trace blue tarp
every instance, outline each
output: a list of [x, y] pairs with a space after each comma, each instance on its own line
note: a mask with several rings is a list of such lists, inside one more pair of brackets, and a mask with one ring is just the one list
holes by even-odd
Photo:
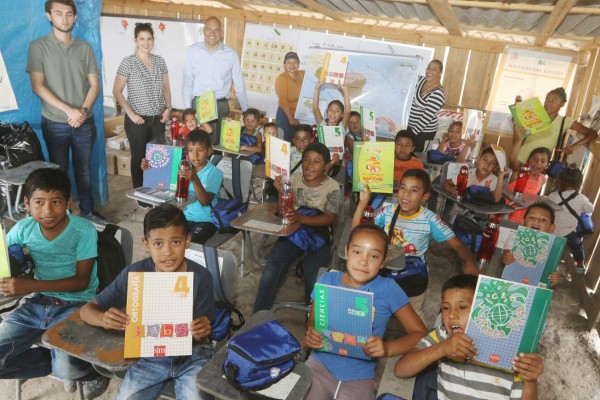
[[[0, 121], [19, 123], [27, 120], [37, 133], [46, 156], [47, 152], [41, 131], [41, 100], [32, 91], [29, 77], [26, 68], [28, 49], [30, 42], [49, 33], [51, 29], [44, 10], [45, 0], [0, 0], [0, 49], [6, 65], [11, 84], [15, 93], [18, 106], [18, 111], [0, 112]], [[102, 76], [99, 77], [100, 93], [93, 108], [97, 133], [93, 149], [91, 173], [93, 193], [96, 204], [106, 204], [108, 200], [108, 187], [104, 140], [104, 134]], [[101, 74], [102, 56], [101, 49], [100, 28], [101, 0], [75, 0], [77, 8], [77, 19], [73, 32], [75, 36], [88, 42], [93, 47]]]

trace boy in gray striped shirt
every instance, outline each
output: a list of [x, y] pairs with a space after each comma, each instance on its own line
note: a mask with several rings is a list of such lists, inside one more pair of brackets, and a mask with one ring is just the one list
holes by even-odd
[[442, 316], [443, 326], [437, 327], [418, 343], [415, 348], [400, 359], [395, 366], [395, 374], [399, 377], [409, 377], [418, 374], [431, 364], [439, 360], [437, 368], [419, 375], [415, 384], [414, 398], [433, 399], [493, 399], [528, 400], [537, 399], [537, 380], [544, 368], [543, 361], [539, 355], [522, 353], [514, 357], [512, 364], [514, 372], [492, 368], [476, 361], [478, 352], [471, 338], [466, 335], [465, 331], [477, 283], [477, 277], [472, 275], [458, 275], [449, 279], [442, 288]]

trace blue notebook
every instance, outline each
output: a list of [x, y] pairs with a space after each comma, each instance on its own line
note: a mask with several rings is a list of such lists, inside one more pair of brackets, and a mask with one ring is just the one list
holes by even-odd
[[373, 307], [373, 293], [346, 288], [317, 283], [314, 289], [315, 327], [316, 331], [322, 334], [325, 345], [319, 350], [345, 356], [370, 360], [371, 358], [365, 354], [363, 350], [366, 344], [366, 340], [372, 335]]
[[553, 295], [552, 290], [491, 277], [480, 274], [471, 309], [468, 324], [465, 332], [474, 342], [475, 346], [479, 352], [473, 361], [506, 370], [512, 370], [512, 358], [519, 353], [532, 353], [536, 352]]
[[147, 144], [145, 157], [151, 167], [144, 171], [143, 182], [143, 187], [154, 189], [160, 189], [174, 191], [177, 189], [178, 170], [182, 157], [182, 147], [153, 144]]

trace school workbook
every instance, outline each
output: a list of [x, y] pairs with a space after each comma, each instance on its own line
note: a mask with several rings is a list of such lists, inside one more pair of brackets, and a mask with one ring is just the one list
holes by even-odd
[[367, 183], [372, 193], [393, 193], [394, 165], [394, 142], [354, 142], [353, 165], [352, 190], [356, 192], [362, 191]]
[[314, 287], [315, 330], [323, 336], [324, 346], [318, 350], [345, 356], [370, 360], [364, 351], [367, 339], [372, 336], [373, 306], [373, 293], [318, 283]]
[[177, 187], [178, 173], [179, 165], [182, 159], [182, 147], [156, 144], [147, 144], [145, 157], [148, 163], [150, 168], [144, 171], [143, 178], [143, 186], [147, 188], [168, 190], [175, 191]]
[[336, 52], [325, 52], [323, 65], [319, 75], [319, 82], [340, 85], [344, 84], [349, 59], [347, 54]]
[[514, 356], [521, 353], [532, 353], [536, 352], [553, 295], [552, 290], [491, 277], [480, 274], [465, 333], [473, 340], [478, 353], [474, 361], [506, 370], [512, 370], [512, 361]]
[[284, 177], [290, 177], [291, 143], [268, 134], [265, 137], [265, 172], [266, 176], [272, 179], [280, 175]]
[[523, 137], [549, 131], [552, 129], [553, 123], [538, 97], [535, 97], [515, 104], [509, 105], [509, 109], [515, 122], [525, 130]]
[[317, 126], [317, 133], [318, 141], [326, 146], [329, 150], [332, 158], [334, 154], [338, 154], [341, 161], [343, 155], [344, 149], [344, 136], [345, 136], [343, 128], [339, 126]]
[[372, 142], [376, 142], [376, 120], [374, 111], [370, 109], [360, 106], [360, 110], [361, 128], [363, 133], [363, 137], [365, 141]]
[[209, 122], [217, 119], [218, 117], [217, 102], [215, 97], [215, 93], [213, 90], [209, 90], [201, 95], [196, 97], [195, 103], [198, 122], [200, 124]]
[[511, 252], [515, 258], [514, 262], [505, 266], [502, 274], [502, 278], [508, 280], [536, 286], [547, 287], [550, 283], [548, 279], [549, 275], [556, 270], [559, 263], [566, 244], [566, 238], [557, 236], [519, 225]]
[[238, 152], [240, 148], [241, 124], [240, 121], [223, 119], [221, 123], [220, 145], [225, 148], [232, 151]]
[[129, 272], [128, 279], [126, 312], [130, 319], [125, 331], [124, 358], [179, 356], [192, 355], [192, 337], [189, 327], [193, 319], [193, 286], [194, 274], [190, 272]]

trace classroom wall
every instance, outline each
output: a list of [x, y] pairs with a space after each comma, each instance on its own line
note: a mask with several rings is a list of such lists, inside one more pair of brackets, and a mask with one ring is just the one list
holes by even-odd
[[[326, 28], [331, 32], [365, 37], [380, 40], [384, 37], [388, 40], [409, 44], [424, 45], [435, 49], [434, 57], [445, 62], [445, 73], [442, 81], [446, 94], [446, 103], [444, 107], [453, 110], [463, 107], [485, 109], [491, 90], [495, 73], [506, 43], [472, 38], [460, 38], [448, 35], [430, 35], [356, 24], [340, 23], [325, 24], [323, 20], [312, 20], [308, 18], [269, 14], [262, 14], [236, 9], [217, 9], [204, 6], [170, 5], [167, 12], [162, 10], [163, 6], [130, 0], [126, 3], [137, 7], [125, 7], [116, 0], [104, 0], [102, 12], [119, 15], [144, 15], [169, 18], [194, 19], [202, 19], [213, 15], [226, 20], [225, 42], [241, 54], [243, 43], [245, 22], [272, 24], [322, 31]], [[593, 48], [574, 54], [576, 62], [572, 87], [568, 94], [569, 100], [562, 113], [577, 118], [589, 110], [592, 95], [600, 95], [600, 49]], [[600, 235], [598, 228], [596, 233], [584, 241], [590, 267], [581, 290], [582, 294], [587, 295], [588, 289], [595, 292], [600, 283], [600, 249], [596, 249]], [[600, 181], [600, 144], [591, 145], [593, 157], [587, 168], [582, 192], [596, 205], [600, 203], [599, 195]], [[501, 144], [508, 152], [512, 146], [512, 139], [493, 135], [485, 135], [484, 142]], [[590, 302], [600, 311], [600, 292]], [[600, 227], [600, 211], [596, 211], [593, 216], [596, 227]]]

